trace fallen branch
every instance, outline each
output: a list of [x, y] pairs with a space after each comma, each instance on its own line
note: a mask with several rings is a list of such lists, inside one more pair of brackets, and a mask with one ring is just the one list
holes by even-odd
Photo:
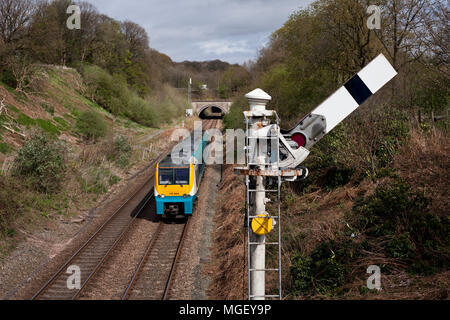
[[13, 129], [6, 126], [7, 125], [2, 125], [2, 127], [6, 129], [12, 133], [15, 134], [22, 136], [24, 138], [26, 138], [26, 135], [23, 134], [14, 130]]

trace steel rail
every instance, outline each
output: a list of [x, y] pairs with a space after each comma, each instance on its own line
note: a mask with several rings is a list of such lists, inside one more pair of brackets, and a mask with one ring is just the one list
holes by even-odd
[[133, 275], [132, 279], [131, 279], [127, 288], [122, 296], [122, 300], [127, 300], [131, 292], [133, 287], [136, 282], [149, 255], [151, 251], [156, 240], [160, 234], [163, 227], [162, 221], [159, 225], [147, 247]]
[[[154, 175], [153, 175], [135, 192], [108, 218], [80, 248], [76, 251], [40, 289], [32, 296], [31, 300], [37, 300], [50, 286], [67, 268], [83, 251], [90, 244], [101, 234], [106, 227], [110, 225], [113, 220], [118, 217], [124, 207], [132, 200], [154, 179]], [[107, 252], [108, 256], [114, 248], [115, 248], [133, 221], [140, 213], [153, 196], [151, 189], [149, 193], [133, 210], [134, 211], [139, 208], [137, 212], [124, 228], [115, 242], [114, 240], [113, 246]], [[88, 281], [85, 281], [80, 289], [79, 288], [72, 298], [73, 299], [77, 298], [84, 288]], [[104, 256], [101, 261], [94, 269], [94, 273], [96, 273], [100, 265], [106, 260], [107, 256]], [[152, 165], [156, 164], [160, 157], [152, 161]], [[87, 280], [91, 279], [93, 274], [90, 273]]]
[[166, 284], [163, 295], [162, 300], [167, 300], [168, 295], [172, 284], [173, 277], [176, 271], [176, 267], [178, 263], [179, 258], [181, 254], [182, 248], [184, 241], [186, 233], [187, 228], [188, 229], [190, 218], [186, 218], [188, 219], [184, 227], [178, 244], [176, 253], [173, 261], [168, 279], [166, 283]]

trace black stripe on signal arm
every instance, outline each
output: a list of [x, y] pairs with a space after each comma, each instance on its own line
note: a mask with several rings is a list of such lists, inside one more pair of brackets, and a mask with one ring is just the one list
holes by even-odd
[[358, 75], [356, 75], [344, 85], [344, 86], [352, 96], [359, 105], [363, 104], [369, 97], [373, 95], [373, 94], [363, 81], [361, 79]]

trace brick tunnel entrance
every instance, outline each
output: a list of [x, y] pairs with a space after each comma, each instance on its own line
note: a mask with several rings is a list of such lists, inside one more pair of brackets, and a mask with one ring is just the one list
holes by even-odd
[[211, 106], [204, 108], [199, 115], [200, 119], [223, 119], [224, 113], [224, 112], [220, 107], [215, 106]]

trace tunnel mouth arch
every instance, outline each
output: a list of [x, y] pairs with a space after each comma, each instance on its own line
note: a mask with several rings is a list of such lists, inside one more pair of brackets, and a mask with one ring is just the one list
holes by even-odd
[[200, 119], [204, 120], [209, 119], [223, 119], [225, 112], [221, 107], [214, 105], [204, 106], [199, 112], [199, 115]]

